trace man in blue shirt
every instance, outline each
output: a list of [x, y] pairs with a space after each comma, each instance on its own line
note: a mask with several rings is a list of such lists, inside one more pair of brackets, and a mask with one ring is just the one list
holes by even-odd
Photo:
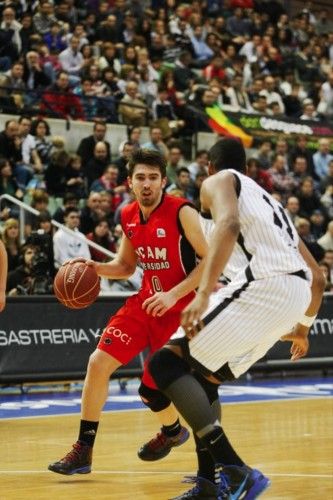
[[317, 152], [313, 155], [314, 169], [317, 176], [321, 180], [328, 175], [328, 168], [329, 162], [333, 159], [333, 155], [330, 152], [330, 143], [329, 139], [323, 138], [319, 140], [319, 147]]

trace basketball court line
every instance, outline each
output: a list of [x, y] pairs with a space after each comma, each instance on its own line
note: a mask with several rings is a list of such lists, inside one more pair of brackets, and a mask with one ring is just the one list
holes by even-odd
[[[92, 475], [118, 475], [122, 474], [129, 475], [173, 475], [192, 476], [194, 475], [193, 471], [187, 472], [189, 471], [139, 471], [131, 470], [111, 471], [96, 470], [92, 471]], [[271, 477], [296, 477], [331, 479], [333, 478], [332, 474], [291, 473], [270, 473], [267, 471], [264, 473]], [[50, 474], [50, 471], [46, 470], [0, 470], [0, 474], [43, 474], [45, 473]], [[72, 476], [58, 475], [57, 477], [69, 478]], [[83, 475], [80, 475], [81, 480]], [[84, 475], [85, 478], [89, 475]], [[79, 476], [75, 476], [76, 478]]]

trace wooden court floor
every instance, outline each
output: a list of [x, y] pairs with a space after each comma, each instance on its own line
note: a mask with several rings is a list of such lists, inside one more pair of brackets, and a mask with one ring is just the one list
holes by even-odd
[[[103, 413], [95, 448], [93, 473], [83, 476], [62, 476], [47, 471], [47, 464], [64, 455], [76, 439], [78, 422], [78, 416], [61, 416], [7, 420], [0, 420], [1, 451], [0, 478], [0, 500], [94, 500], [101, 499], [124, 500], [167, 500], [187, 490], [190, 486], [180, 483], [184, 475], [195, 473], [196, 467], [192, 439], [163, 460], [155, 463], [143, 463], [136, 457], [136, 450], [140, 444], [157, 432], [157, 426], [153, 415], [146, 411]], [[310, 499], [333, 500], [333, 399], [317, 399], [238, 404], [228, 404], [223, 409], [224, 428], [238, 451], [247, 463], [260, 469], [272, 479], [272, 485], [261, 498], [269, 500], [305, 500]]]

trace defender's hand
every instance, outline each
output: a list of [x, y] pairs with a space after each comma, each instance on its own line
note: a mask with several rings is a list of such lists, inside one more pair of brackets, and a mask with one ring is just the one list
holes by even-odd
[[291, 357], [291, 361], [295, 361], [307, 355], [309, 348], [309, 342], [308, 337], [309, 329], [303, 325], [297, 324], [293, 331], [281, 337], [281, 341], [289, 341], [293, 343], [290, 349]]
[[208, 306], [208, 297], [204, 294], [198, 293], [191, 303], [184, 309], [181, 315], [181, 325], [184, 329], [187, 337], [190, 338], [194, 337], [200, 330], [202, 327], [202, 323], [200, 319], [202, 315]]

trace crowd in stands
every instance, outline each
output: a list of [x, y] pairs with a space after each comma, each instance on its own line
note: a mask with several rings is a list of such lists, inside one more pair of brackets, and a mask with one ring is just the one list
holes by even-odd
[[[154, 149], [168, 158], [166, 192], [176, 196], [184, 196], [199, 208], [200, 185], [207, 176], [208, 155], [206, 150], [198, 150], [193, 158], [186, 145], [196, 131], [210, 131], [205, 112], [205, 107], [217, 104], [223, 109], [313, 121], [329, 124], [333, 121], [333, 23], [328, 11], [312, 8], [309, 1], [301, 11], [290, 17], [280, 1], [195, 0], [187, 3], [171, 0], [47, 0], [31, 1], [0, 1], [0, 109], [13, 115], [0, 132], [0, 195], [7, 194], [29, 203], [40, 215], [26, 214], [24, 228], [20, 228], [18, 207], [4, 199], [0, 205], [0, 234], [5, 244], [9, 259], [8, 294], [47, 293], [57, 268], [66, 260], [79, 255], [103, 261], [111, 258], [86, 244], [92, 240], [115, 254], [121, 237], [120, 208], [132, 200], [127, 183], [127, 162], [134, 149], [140, 147]], [[333, 164], [332, 143], [329, 138], [322, 137], [314, 149], [305, 135], [289, 138], [282, 134], [273, 140], [263, 139], [248, 151], [248, 174], [285, 206], [299, 233], [327, 276], [327, 291], [333, 288]], [[52, 133], [49, 117], [90, 121], [92, 130], [73, 151], [64, 138]], [[118, 152], [106, 139], [106, 132], [115, 122], [128, 126]], [[132, 282], [108, 283], [109, 289], [134, 289], [139, 284], [139, 270]], [[150, 126], [149, 141], [142, 141], [141, 135], [143, 126]], [[54, 233], [51, 218], [65, 226]], [[68, 230], [82, 235], [75, 239]]]
[[[333, 120], [333, 27], [332, 12], [305, 1], [304, 9], [291, 15], [285, 10], [286, 3], [275, 0], [195, 0], [190, 2], [173, 0], [32, 0], [0, 1], [0, 108], [21, 114], [41, 113], [45, 116], [85, 120], [104, 119], [110, 123], [118, 122], [133, 126], [149, 125], [152, 121], [164, 120], [168, 133], [185, 134], [193, 127], [193, 117], [208, 104], [218, 103], [228, 109], [311, 120]], [[197, 119], [199, 130], [207, 127], [206, 121]]]

